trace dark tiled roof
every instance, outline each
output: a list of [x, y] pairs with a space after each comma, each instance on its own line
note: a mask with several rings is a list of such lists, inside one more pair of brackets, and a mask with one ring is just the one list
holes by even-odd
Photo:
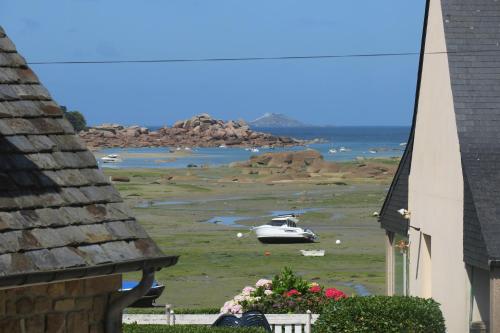
[[426, 0], [426, 4], [424, 14], [424, 20], [422, 30], [419, 64], [413, 114], [412, 125], [410, 134], [405, 151], [403, 155], [381, 210], [379, 220], [383, 229], [397, 233], [407, 237], [409, 227], [408, 220], [404, 219], [397, 211], [401, 209], [408, 209], [408, 194], [409, 190], [408, 185], [412, 159], [412, 155], [416, 122], [420, 93], [420, 89], [423, 65], [426, 40], [426, 35], [430, 0]]
[[[500, 260], [500, 2], [493, 0], [442, 0], [442, 7], [446, 42], [449, 55], [449, 66], [464, 176], [470, 189], [469, 197], [464, 208], [464, 260], [472, 265], [478, 261], [487, 266], [488, 262]], [[472, 216], [477, 215], [477, 220]]]
[[114, 264], [115, 271], [124, 271], [115, 267], [121, 264], [151, 260], [163, 265], [175, 263], [175, 257], [166, 257], [132, 216], [116, 190], [98, 168], [95, 158], [75, 134], [71, 125], [63, 116], [62, 111], [17, 51], [0, 26], [0, 286], [16, 276], [32, 273], [74, 271], [80, 268], [99, 273], [95, 266], [107, 267]]
[[402, 235], [408, 235], [408, 220], [404, 219], [402, 215], [398, 213], [398, 210], [408, 208], [408, 182], [411, 163], [413, 145], [411, 141], [406, 148], [397, 171], [387, 195], [383, 206], [381, 210], [379, 219], [381, 223], [381, 227], [389, 231]]

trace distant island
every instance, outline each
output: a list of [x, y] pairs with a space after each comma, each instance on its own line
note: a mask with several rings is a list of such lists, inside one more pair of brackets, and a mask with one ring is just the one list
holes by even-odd
[[236, 121], [232, 120], [226, 121], [214, 119], [209, 114], [200, 114], [189, 119], [178, 121], [171, 127], [163, 127], [157, 130], [153, 131], [146, 127], [134, 126], [127, 127], [117, 124], [105, 124], [87, 128], [79, 133], [80, 138], [84, 141], [89, 148], [97, 149], [115, 147], [223, 147], [227, 146], [240, 147], [260, 147], [265, 146], [274, 147], [295, 146], [304, 144], [304, 141], [299, 140], [285, 136], [279, 136], [252, 130], [244, 121]]
[[267, 127], [271, 128], [290, 127], [305, 127], [310, 125], [301, 122], [286, 115], [279, 113], [265, 113], [264, 115], [248, 123], [252, 127]]

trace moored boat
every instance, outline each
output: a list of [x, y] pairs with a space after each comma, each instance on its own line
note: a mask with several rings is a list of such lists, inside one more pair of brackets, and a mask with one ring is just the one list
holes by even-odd
[[104, 163], [117, 163], [122, 162], [122, 160], [119, 155], [115, 154], [110, 154], [100, 158], [100, 160]]
[[310, 243], [318, 241], [319, 237], [311, 230], [302, 228], [297, 226], [298, 220], [297, 216], [293, 215], [284, 215], [272, 219], [271, 221], [264, 225], [259, 226], [252, 229], [256, 234], [259, 241], [263, 243], [274, 243], [278, 244], [287, 243]]

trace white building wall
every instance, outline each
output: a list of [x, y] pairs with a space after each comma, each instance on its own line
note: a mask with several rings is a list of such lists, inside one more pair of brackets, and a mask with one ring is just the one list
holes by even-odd
[[[463, 180], [458, 138], [452, 95], [447, 54], [426, 54], [424, 60], [412, 162], [409, 183], [409, 210], [411, 214], [410, 225], [421, 229], [420, 231], [410, 228], [410, 258], [409, 283], [411, 296], [431, 297], [441, 304], [448, 331], [453, 333], [468, 332], [469, 312], [469, 296], [470, 290], [466, 268], [463, 259]], [[443, 23], [440, 0], [430, 0], [425, 53], [446, 51]], [[427, 253], [425, 238], [430, 238], [425, 235], [430, 236], [431, 252]]]

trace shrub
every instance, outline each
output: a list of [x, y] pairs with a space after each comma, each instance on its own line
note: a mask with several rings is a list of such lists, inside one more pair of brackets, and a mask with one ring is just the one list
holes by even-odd
[[63, 111], [64, 115], [66, 118], [71, 124], [77, 132], [84, 130], [87, 126], [85, 118], [81, 112], [77, 111], [68, 111], [66, 107], [62, 106]]
[[438, 303], [431, 299], [426, 299], [414, 297], [389, 296], [373, 296], [369, 297], [354, 297], [331, 303], [325, 307], [314, 327], [314, 333], [353, 332], [400, 332], [423, 333], [438, 333], [445, 332], [445, 328], [444, 319]]
[[309, 287], [309, 283], [293, 273], [292, 269], [285, 267], [279, 275], [276, 275], [272, 281], [272, 285], [274, 293], [282, 294], [291, 290], [296, 290], [301, 293], [306, 293]]
[[215, 327], [199, 325], [177, 325], [173, 326], [159, 325], [149, 325], [127, 324], [123, 324], [123, 333], [228, 333], [232, 332], [239, 333], [265, 333], [265, 330], [261, 328], [251, 327], [240, 328], [228, 327]]

